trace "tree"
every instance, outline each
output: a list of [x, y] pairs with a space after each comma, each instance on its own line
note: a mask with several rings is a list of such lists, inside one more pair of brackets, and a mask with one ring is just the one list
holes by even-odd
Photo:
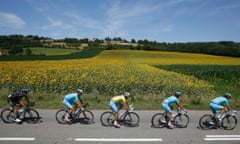
[[32, 55], [32, 52], [30, 48], [26, 48], [28, 49], [25, 49], [25, 55], [29, 56]]

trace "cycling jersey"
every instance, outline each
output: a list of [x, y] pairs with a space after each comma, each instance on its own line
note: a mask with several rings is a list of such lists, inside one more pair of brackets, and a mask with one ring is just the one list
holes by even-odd
[[67, 107], [68, 108], [72, 108], [75, 103], [79, 101], [80, 101], [79, 97], [77, 93], [71, 93], [73, 94], [69, 94], [65, 96], [63, 102]]
[[229, 104], [228, 100], [224, 97], [218, 97], [210, 101], [210, 107], [213, 113], [216, 113], [217, 110], [219, 110], [223, 109], [223, 105], [224, 105], [228, 106]]
[[114, 96], [110, 101], [109, 105], [111, 108], [113, 112], [118, 112], [120, 106], [124, 104], [126, 104], [126, 100], [125, 96], [121, 95], [119, 96]]
[[178, 98], [174, 96], [171, 96], [167, 98], [162, 102], [162, 106], [163, 108], [167, 113], [171, 112], [171, 105], [174, 103], [178, 104], [179, 102]]
[[[23, 93], [17, 92], [10, 94], [7, 99], [8, 103], [10, 103], [10, 105], [15, 106], [15, 105], [19, 105], [21, 100], [22, 100], [23, 97], [22, 94]], [[28, 98], [26, 95], [25, 97], [27, 101], [28, 102], [29, 102]]]

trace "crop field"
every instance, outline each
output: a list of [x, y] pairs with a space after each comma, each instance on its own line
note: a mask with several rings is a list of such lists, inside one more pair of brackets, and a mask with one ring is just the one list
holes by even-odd
[[[119, 94], [125, 91], [129, 91], [133, 96], [130, 102], [135, 104], [137, 108], [146, 109], [161, 109], [160, 105], [162, 100], [176, 91], [180, 91], [184, 94], [181, 100], [187, 108], [208, 108], [208, 101], [212, 98], [224, 91], [223, 87], [219, 92], [217, 85], [222, 85], [224, 81], [218, 83], [207, 79], [213, 76], [202, 73], [203, 79], [200, 74], [194, 75], [198, 68], [192, 69], [193, 66], [209, 66], [204, 72], [211, 71], [212, 66], [226, 66], [231, 65], [229, 69], [237, 71], [228, 79], [239, 79], [239, 75], [240, 58], [236, 58], [196, 54], [169, 52], [137, 51], [129, 50], [109, 50], [103, 52], [92, 58], [68, 60], [60, 60], [24, 61], [8, 61], [0, 62], [0, 93], [0, 107], [6, 105], [6, 97], [10, 91], [19, 90], [23, 88], [27, 88], [31, 89], [30, 97], [36, 102], [38, 107], [44, 108], [61, 107], [63, 96], [69, 92], [73, 92], [78, 88], [82, 88], [85, 92], [83, 100], [89, 101], [92, 108], [106, 108], [109, 100], [111, 96]], [[235, 89], [229, 89], [229, 86], [226, 90], [232, 90], [236, 100], [240, 98]], [[182, 72], [189, 69], [194, 70], [190, 73]], [[231, 84], [237, 85], [237, 81], [231, 81]], [[184, 67], [180, 73], [178, 66]], [[221, 73], [222, 68], [219, 68], [217, 73]], [[96, 99], [102, 100], [97, 104]], [[175, 69], [170, 67], [175, 64]], [[198, 67], [201, 69], [204, 67]], [[239, 100], [234, 102], [239, 102]]]
[[39, 47], [41, 48], [35, 47], [29, 49], [32, 51], [32, 54], [37, 55], [44, 54], [49, 56], [50, 55], [65, 55], [77, 52], [81, 51], [80, 50], [74, 49], [54, 48], [45, 48]]

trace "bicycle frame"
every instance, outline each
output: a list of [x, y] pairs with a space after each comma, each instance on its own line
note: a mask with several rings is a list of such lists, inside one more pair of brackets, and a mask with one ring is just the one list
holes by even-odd
[[119, 121], [121, 122], [125, 120], [124, 119], [127, 114], [128, 113], [134, 111], [135, 107], [133, 105], [129, 105], [130, 110], [125, 110], [124, 112], [120, 113]]

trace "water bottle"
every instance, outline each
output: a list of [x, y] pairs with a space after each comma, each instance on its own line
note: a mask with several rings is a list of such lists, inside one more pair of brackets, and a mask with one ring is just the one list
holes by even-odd
[[19, 109], [17, 112], [17, 115], [20, 116], [23, 112], [24, 110], [23, 109]]
[[73, 111], [72, 114], [73, 119], [76, 115], [78, 113], [76, 112], [78, 111]]
[[124, 112], [120, 113], [120, 120], [122, 120], [124, 115]]

